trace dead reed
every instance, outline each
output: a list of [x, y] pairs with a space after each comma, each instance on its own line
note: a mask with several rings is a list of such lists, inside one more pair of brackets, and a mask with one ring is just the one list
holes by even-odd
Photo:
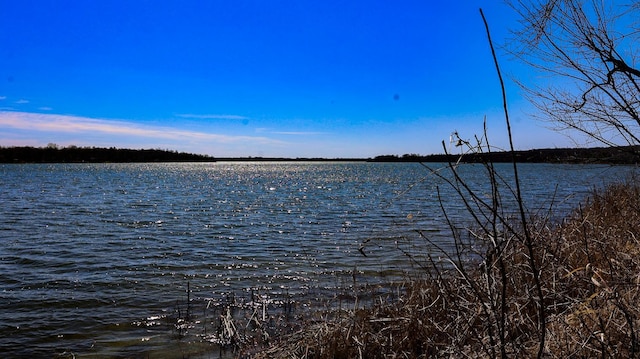
[[605, 191], [593, 194], [587, 203], [578, 209], [552, 233], [558, 240], [546, 244], [549, 261], [549, 304], [557, 308], [549, 319], [549, 336], [548, 351], [558, 357], [640, 357], [639, 327], [640, 323], [640, 225], [640, 187], [637, 182], [609, 186]]
[[[423, 269], [423, 279], [406, 283], [406, 294], [391, 303], [384, 301], [366, 308], [328, 312], [313, 321], [308, 321], [302, 330], [281, 338], [269, 348], [253, 356], [260, 358], [502, 358], [522, 357], [553, 358], [640, 358], [640, 258], [640, 181], [634, 179], [594, 192], [588, 200], [560, 223], [553, 223], [550, 216], [533, 216], [527, 210], [521, 194], [517, 163], [513, 157], [513, 181], [506, 181], [490, 162], [485, 164], [489, 193], [472, 188], [458, 172], [459, 163], [452, 163], [444, 170], [429, 170], [453, 189], [473, 223], [467, 227], [451, 221], [445, 206], [441, 206], [452, 235], [453, 248], [442, 248], [424, 232], [418, 234], [430, 247], [428, 253], [405, 253]], [[514, 153], [505, 89], [486, 20], [481, 10], [502, 90], [505, 118], [510, 144], [510, 153]], [[455, 143], [473, 153], [492, 150], [486, 135], [472, 143], [457, 136]]]
[[[640, 260], [637, 255], [640, 250], [640, 185], [637, 179], [611, 186], [603, 191], [593, 193], [588, 201], [560, 223], [552, 223], [549, 216], [534, 216], [529, 213], [522, 198], [517, 165], [514, 154], [512, 180], [505, 180], [490, 162], [484, 164], [489, 191], [474, 189], [458, 170], [461, 160], [441, 170], [428, 169], [453, 189], [473, 225], [464, 226], [451, 220], [441, 199], [441, 209], [451, 230], [452, 248], [442, 248], [423, 231], [418, 234], [430, 247], [427, 253], [405, 253], [424, 270], [423, 280], [407, 283], [406, 295], [391, 304], [383, 302], [368, 308], [336, 312], [308, 325], [304, 329], [282, 339], [256, 357], [267, 358], [407, 358], [450, 357], [491, 358], [533, 357], [541, 358], [640, 357], [639, 327], [640, 323]], [[510, 152], [514, 153], [505, 89], [486, 20], [481, 11], [501, 86]], [[455, 143], [470, 153], [491, 152], [485, 127], [484, 137], [475, 139], [475, 144], [456, 135]]]
[[[517, 232], [523, 229], [515, 225], [503, 232], [503, 245], [496, 254], [497, 247], [486, 244], [497, 240], [481, 236], [478, 230], [468, 230], [464, 239], [458, 234], [460, 248], [485, 240], [485, 255], [480, 259], [453, 263], [433, 258], [423, 280], [406, 283], [406, 294], [393, 303], [382, 302], [363, 309], [327, 313], [305, 324], [304, 329], [282, 339], [256, 357], [269, 358], [332, 358], [531, 357], [536, 356], [540, 339], [537, 313], [543, 304], [546, 312], [544, 358], [594, 358], [639, 357], [640, 293], [640, 185], [635, 181], [628, 181], [593, 193], [589, 199], [560, 223], [552, 224], [543, 219], [529, 221], [534, 260], [539, 267], [539, 285], [545, 296], [536, 299], [535, 278], [531, 272], [528, 246]], [[449, 259], [455, 261], [455, 253]]]

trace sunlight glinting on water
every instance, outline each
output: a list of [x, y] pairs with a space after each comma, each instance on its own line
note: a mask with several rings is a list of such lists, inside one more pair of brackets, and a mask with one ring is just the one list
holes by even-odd
[[[167, 345], [166, 328], [161, 325], [190, 286], [190, 300], [208, 305], [230, 295], [254, 297], [254, 293], [304, 302], [310, 298], [332, 297], [353, 285], [373, 285], [407, 278], [420, 270], [405, 257], [404, 250], [420, 258], [427, 248], [415, 231], [420, 230], [446, 248], [451, 238], [438, 201], [437, 186], [449, 217], [463, 227], [469, 220], [460, 202], [446, 185], [418, 164], [368, 163], [293, 163], [110, 164], [1, 165], [0, 252], [0, 349], [28, 355], [48, 356], [70, 347], [75, 353], [89, 353], [104, 356], [125, 354], [142, 343], [149, 347]], [[622, 179], [627, 167], [560, 165], [523, 165], [522, 169], [523, 191], [532, 210], [546, 207], [554, 197], [560, 212], [566, 212], [594, 186], [600, 186], [603, 170], [610, 174], [605, 178]], [[460, 169], [472, 186], [482, 192], [488, 189], [481, 167], [471, 165]], [[506, 178], [510, 169], [503, 167]]]

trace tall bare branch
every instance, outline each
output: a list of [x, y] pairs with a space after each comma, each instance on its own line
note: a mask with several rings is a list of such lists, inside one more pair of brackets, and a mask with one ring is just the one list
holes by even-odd
[[637, 27], [640, 16], [640, 1], [636, 0], [624, 4], [613, 0], [515, 0], [510, 3], [519, 15], [521, 27], [513, 32], [521, 47], [509, 50], [534, 69], [547, 82], [541, 83], [520, 82], [528, 97], [540, 112], [542, 117], [552, 123], [560, 130], [574, 130], [586, 135], [596, 141], [608, 145], [640, 145], [640, 32]]

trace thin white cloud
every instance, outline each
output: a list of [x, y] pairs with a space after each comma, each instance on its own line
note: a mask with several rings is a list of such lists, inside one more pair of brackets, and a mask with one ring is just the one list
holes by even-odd
[[17, 101], [14, 102], [17, 104], [25, 104], [29, 103], [29, 101], [25, 99], [21, 99]]
[[0, 111], [0, 127], [22, 130], [71, 134], [99, 136], [113, 136], [117, 138], [124, 136], [161, 140], [182, 141], [211, 142], [228, 144], [233, 143], [243, 143], [279, 145], [283, 142], [264, 137], [246, 136], [236, 136], [185, 130], [169, 127], [147, 126], [125, 121], [107, 120], [65, 115], [20, 112]]
[[0, 100], [4, 100], [8, 97], [5, 96], [0, 96]]
[[46, 106], [41, 107], [37, 108], [40, 110], [47, 111], [51, 111], [52, 109], [53, 108]]
[[261, 127], [260, 127], [253, 130], [257, 133], [263, 133], [279, 135], [298, 136], [311, 136], [324, 135], [328, 135], [331, 134], [326, 132], [306, 131], [275, 131], [275, 130], [271, 128]]
[[177, 114], [176, 116], [183, 118], [204, 119], [216, 119], [237, 120], [245, 120], [249, 119], [248, 117], [236, 115], [216, 114]]
[[321, 132], [314, 132], [294, 131], [279, 131], [275, 132], [271, 132], [269, 133], [282, 135], [301, 136], [306, 136], [321, 135], [325, 135], [329, 133]]

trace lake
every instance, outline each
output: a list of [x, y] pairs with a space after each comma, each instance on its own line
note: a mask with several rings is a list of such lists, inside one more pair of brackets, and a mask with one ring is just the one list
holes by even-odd
[[[337, 297], [357, 286], [374, 286], [420, 275], [418, 270], [403, 252], [418, 253], [425, 248], [415, 231], [422, 230], [445, 248], [450, 242], [450, 234], [441, 209], [437, 191], [450, 217], [462, 226], [470, 220], [450, 187], [417, 163], [315, 162], [222, 162], [210, 163], [110, 164], [0, 164], [0, 351], [12, 357], [154, 357], [189, 357], [190, 347], [205, 347], [218, 319], [212, 309], [232, 300], [256, 304], [256, 298], [269, 298], [293, 305], [300, 311], [317, 303], [339, 305]], [[535, 213], [553, 204], [559, 215], [567, 213], [593, 189], [611, 181], [624, 179], [633, 168], [624, 166], [525, 164], [519, 166], [526, 205]], [[460, 165], [460, 172], [478, 191], [487, 191], [486, 177], [480, 165]], [[174, 325], [190, 312], [202, 324], [198, 329]], [[497, 164], [500, 171], [509, 182], [511, 164]], [[432, 168], [442, 168], [444, 164], [427, 164]]]

